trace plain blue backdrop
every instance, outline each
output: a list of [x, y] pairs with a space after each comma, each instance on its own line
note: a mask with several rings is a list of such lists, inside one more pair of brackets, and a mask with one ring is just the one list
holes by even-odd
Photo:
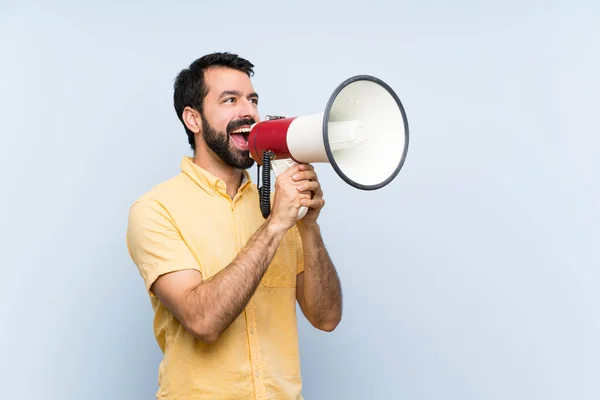
[[0, 139], [2, 275], [0, 281], [0, 397], [8, 399], [154, 399], [160, 352], [152, 335], [152, 312], [141, 278], [127, 254], [124, 238], [129, 205], [146, 190], [177, 173], [182, 155], [189, 155], [187, 139], [172, 107], [172, 82], [178, 72], [199, 56], [214, 51], [234, 51], [256, 63], [255, 87], [261, 95], [260, 114], [304, 115], [322, 111], [334, 87], [353, 74], [372, 74], [387, 82], [403, 101], [410, 123], [410, 146], [405, 166], [394, 183], [377, 192], [358, 192], [339, 179], [327, 164], [317, 165], [328, 203], [320, 218], [326, 243], [341, 275], [345, 298], [344, 320], [333, 334], [317, 332], [303, 319], [299, 326], [306, 399], [351, 399], [564, 400], [600, 398], [599, 235], [600, 179], [598, 109], [600, 105], [599, 3], [544, 1], [507, 2], [443, 1], [217, 2], [33, 2], [4, 0], [0, 5]]

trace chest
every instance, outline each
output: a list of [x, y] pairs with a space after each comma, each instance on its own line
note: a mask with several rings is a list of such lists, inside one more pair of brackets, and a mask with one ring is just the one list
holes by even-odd
[[[233, 261], [258, 229], [265, 221], [260, 212], [258, 196], [251, 191], [247, 191], [233, 201], [225, 195], [215, 194], [211, 196], [205, 193], [196, 193], [184, 200], [179, 199], [180, 204], [172, 216], [184, 241], [200, 265], [203, 276], [207, 278], [215, 275]], [[291, 229], [281, 241], [263, 278], [262, 285], [268, 287], [295, 287], [298, 256], [298, 245]]]

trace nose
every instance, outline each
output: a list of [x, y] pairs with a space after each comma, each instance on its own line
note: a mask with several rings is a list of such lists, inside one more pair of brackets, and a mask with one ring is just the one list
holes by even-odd
[[258, 121], [258, 114], [257, 110], [256, 105], [249, 100], [247, 99], [243, 99], [245, 100], [239, 102], [238, 104], [240, 105], [239, 112], [239, 118], [252, 118], [256, 121]]

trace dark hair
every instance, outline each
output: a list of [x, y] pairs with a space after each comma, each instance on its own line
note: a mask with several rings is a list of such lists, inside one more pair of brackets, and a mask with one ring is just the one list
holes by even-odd
[[208, 69], [214, 67], [225, 67], [235, 69], [244, 72], [250, 77], [254, 74], [254, 65], [246, 59], [240, 57], [236, 54], [225, 52], [216, 52], [197, 59], [187, 68], [181, 71], [176, 78], [174, 84], [174, 107], [178, 117], [184, 126], [191, 147], [195, 152], [195, 142], [194, 133], [188, 129], [183, 120], [183, 111], [185, 107], [189, 107], [193, 108], [202, 114], [203, 101], [208, 91], [204, 78], [204, 72]]

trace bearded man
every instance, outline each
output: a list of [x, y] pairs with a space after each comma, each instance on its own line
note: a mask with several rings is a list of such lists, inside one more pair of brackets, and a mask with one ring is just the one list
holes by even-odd
[[[177, 76], [174, 86], [174, 107], [187, 135], [194, 156], [182, 157], [180, 174], [158, 184], [134, 202], [129, 211], [127, 242], [129, 253], [143, 280], [155, 314], [153, 326], [155, 336], [163, 355], [159, 368], [157, 399], [303, 399], [297, 328], [296, 301], [305, 316], [315, 328], [329, 332], [336, 328], [342, 317], [342, 295], [339, 277], [323, 243], [318, 218], [324, 204], [322, 188], [313, 167], [308, 164], [295, 165], [276, 178], [271, 214], [265, 220], [260, 211], [257, 188], [247, 171], [254, 163], [249, 153], [247, 139], [252, 124], [260, 121], [258, 110], [259, 97], [251, 82], [254, 64], [232, 53], [214, 53], [199, 58]], [[296, 219], [301, 205], [310, 209], [302, 220]]]

